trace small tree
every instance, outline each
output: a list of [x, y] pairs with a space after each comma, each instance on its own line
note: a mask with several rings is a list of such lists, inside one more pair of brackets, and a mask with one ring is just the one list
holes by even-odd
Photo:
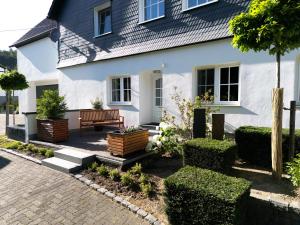
[[66, 113], [67, 107], [64, 96], [59, 96], [59, 94], [57, 90], [45, 90], [42, 96], [42, 97], [37, 100], [37, 118], [40, 119], [62, 119]]
[[238, 48], [243, 52], [247, 52], [250, 50], [254, 50], [255, 52], [264, 51], [268, 51], [270, 55], [276, 55], [277, 71], [277, 88], [273, 90], [273, 112], [272, 145], [272, 155], [273, 175], [280, 180], [282, 172], [282, 122], [283, 100], [283, 89], [281, 89], [280, 68], [281, 57], [292, 50], [300, 47], [300, 0], [252, 0], [248, 12], [240, 14], [230, 21], [230, 31], [233, 33], [234, 37], [232, 42], [234, 47]]
[[[29, 86], [25, 76], [24, 75], [19, 73], [15, 70], [11, 71], [8, 71], [0, 75], [0, 83], [1, 89], [5, 90], [6, 92], [6, 126], [10, 125], [9, 124], [9, 114], [10, 98], [11, 92], [14, 100], [14, 92], [18, 90], [23, 90], [28, 88]], [[15, 114], [13, 119], [14, 123], [13, 125], [15, 125]]]

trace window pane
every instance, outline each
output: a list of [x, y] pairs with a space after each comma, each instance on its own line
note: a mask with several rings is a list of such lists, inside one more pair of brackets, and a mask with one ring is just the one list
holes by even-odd
[[149, 6], [150, 7], [146, 7], [145, 10], [145, 20], [147, 20], [151, 19], [151, 7]]
[[156, 102], [155, 105], [158, 106], [162, 106], [162, 99], [160, 98], [156, 98]]
[[230, 88], [230, 101], [238, 101], [238, 85], [231, 85]]
[[214, 85], [214, 69], [210, 69], [208, 70], [207, 71], [207, 85]]
[[231, 67], [230, 70], [230, 83], [239, 83], [239, 67]]
[[223, 101], [228, 101], [228, 85], [221, 85], [220, 92], [220, 100]]
[[204, 4], [205, 3], [209, 1], [210, 0], [198, 0], [198, 5]]
[[188, 7], [190, 7], [188, 8], [193, 7], [197, 5], [197, 0], [188, 0]]
[[152, 19], [158, 17], [158, 9], [157, 4], [153, 5], [151, 7], [151, 17]]
[[157, 79], [156, 82], [156, 88], [162, 88], [162, 79]]
[[112, 91], [112, 101], [116, 102], [120, 101], [120, 90], [115, 90], [117, 91]]
[[206, 83], [206, 70], [199, 70], [198, 73], [198, 85], [205, 85]]
[[229, 68], [221, 68], [221, 84], [228, 84], [229, 82]]
[[145, 4], [144, 2], [145, 6], [146, 7], [151, 5], [151, 0], [145, 0]]
[[104, 31], [105, 33], [110, 32], [111, 32], [111, 16], [110, 11], [109, 9], [106, 13], [105, 22], [105, 27]]
[[157, 4], [158, 2], [158, 0], [151, 0], [151, 4]]
[[205, 94], [206, 90], [205, 86], [199, 86], [198, 89], [198, 96], [203, 96]]
[[131, 100], [131, 90], [125, 90], [124, 93], [124, 101], [126, 102], [130, 102]]
[[120, 89], [120, 79], [119, 78], [117, 79], [112, 79], [112, 87], [113, 91], [115, 89]]
[[214, 86], [207, 86], [206, 89], [206, 93], [207, 91], [210, 95], [211, 96], [215, 95], [214, 94]]

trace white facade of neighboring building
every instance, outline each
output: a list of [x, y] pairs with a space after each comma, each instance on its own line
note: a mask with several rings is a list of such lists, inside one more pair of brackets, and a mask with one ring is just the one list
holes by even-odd
[[[275, 58], [270, 56], [266, 53], [256, 53], [252, 52], [244, 54], [231, 46], [231, 39], [222, 40], [137, 55], [60, 68], [56, 68], [58, 64], [57, 45], [48, 38], [44, 38], [22, 47], [18, 48], [18, 71], [26, 75], [31, 87], [20, 95], [20, 111], [25, 112], [36, 112], [36, 86], [58, 84], [60, 94], [65, 96], [69, 110], [92, 108], [90, 101], [98, 97], [103, 100], [105, 108], [119, 108], [124, 117], [126, 126], [138, 125], [153, 122], [158, 122], [162, 109], [166, 110], [176, 115], [179, 114], [171, 98], [174, 93], [174, 87], [177, 87], [184, 97], [192, 99], [197, 95], [197, 70], [214, 69], [214, 78], [215, 106], [219, 106], [221, 111], [226, 114], [226, 129], [230, 132], [243, 125], [264, 126], [270, 127], [272, 119], [271, 106], [271, 92], [276, 83], [276, 71]], [[284, 89], [284, 106], [288, 107], [291, 100], [299, 101], [300, 50], [296, 50], [282, 58], [282, 85]], [[238, 89], [238, 101], [228, 102], [220, 101], [220, 68], [239, 67], [239, 74]], [[121, 90], [121, 101], [116, 102], [112, 102], [112, 81], [117, 78], [130, 78], [131, 84], [131, 102], [122, 101], [127, 92]], [[77, 115], [68, 115], [71, 129], [77, 129], [79, 124]], [[283, 126], [288, 128], [289, 122], [289, 111], [284, 111]], [[300, 113], [297, 112], [296, 128], [300, 128]], [[123, 86], [127, 79], [119, 80]], [[162, 97], [162, 107], [156, 106], [160, 104], [160, 97]], [[160, 81], [162, 81], [162, 86], [160, 89]]]

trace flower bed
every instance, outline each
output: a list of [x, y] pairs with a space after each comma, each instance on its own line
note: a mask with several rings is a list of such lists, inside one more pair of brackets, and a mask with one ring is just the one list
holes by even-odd
[[29, 144], [25, 144], [21, 142], [17, 141], [11, 140], [4, 136], [1, 136], [0, 139], [0, 147], [3, 148], [13, 150], [26, 155], [42, 160], [42, 159], [49, 158], [54, 156], [54, 150], [50, 148], [46, 148], [42, 146], [38, 145]]

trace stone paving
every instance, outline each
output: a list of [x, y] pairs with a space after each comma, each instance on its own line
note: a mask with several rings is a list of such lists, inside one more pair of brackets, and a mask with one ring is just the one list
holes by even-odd
[[91, 225], [91, 224], [104, 225], [118, 224], [123, 225], [145, 225], [150, 223], [143, 220], [125, 208], [109, 199], [66, 174], [61, 173], [33, 163], [1, 151], [0, 152], [0, 225], [5, 224], [13, 225], [18, 224], [42, 225], [50, 224], [57, 225], [61, 224], [68, 225], [78, 224]]

